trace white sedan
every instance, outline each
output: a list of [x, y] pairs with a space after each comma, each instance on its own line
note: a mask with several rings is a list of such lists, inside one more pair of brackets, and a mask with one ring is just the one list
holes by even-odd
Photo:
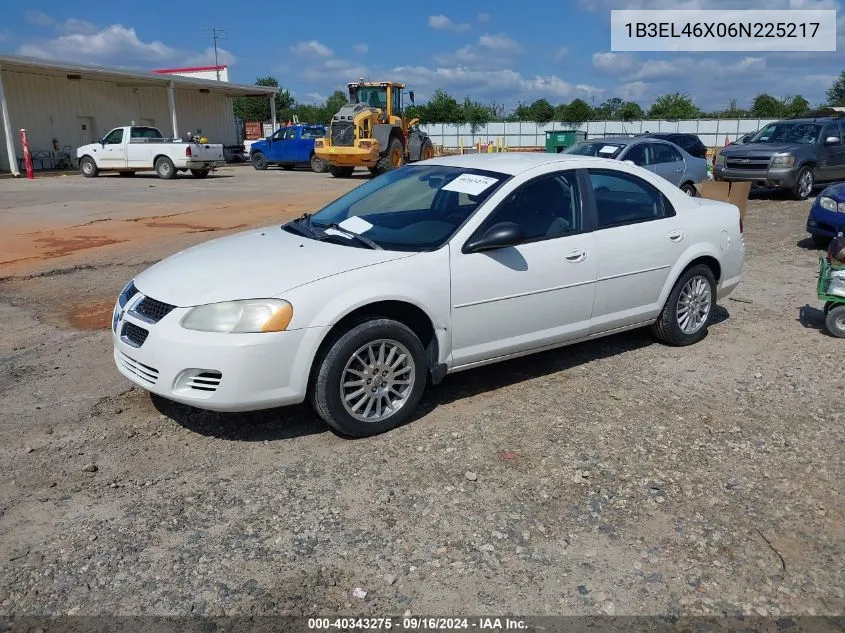
[[745, 253], [739, 209], [726, 203], [691, 197], [650, 171], [618, 161], [576, 155], [507, 153], [436, 158], [398, 169], [367, 182], [317, 212], [285, 223], [217, 239], [177, 253], [141, 273], [121, 292], [113, 315], [114, 357], [120, 371], [135, 383], [166, 398], [214, 411], [245, 411], [299, 403], [309, 398], [326, 423], [348, 436], [370, 435], [394, 427], [411, 417], [427, 384], [440, 382], [446, 374], [647, 325], [659, 340], [672, 345], [688, 345], [705, 338], [716, 302], [738, 286]]

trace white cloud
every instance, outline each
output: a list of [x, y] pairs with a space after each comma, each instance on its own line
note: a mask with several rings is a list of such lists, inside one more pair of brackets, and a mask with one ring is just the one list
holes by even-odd
[[439, 30], [461, 32], [469, 29], [470, 25], [466, 23], [455, 23], [448, 17], [442, 14], [429, 16], [428, 21], [428, 26], [435, 30]]
[[638, 102], [649, 93], [650, 87], [648, 83], [641, 81], [636, 81], [620, 85], [614, 94], [625, 100]]
[[309, 41], [301, 41], [290, 48], [293, 53], [300, 56], [314, 56], [327, 58], [333, 56], [333, 50], [315, 40], [311, 40]]
[[[213, 47], [207, 47], [204, 51], [188, 56], [180, 63], [186, 67], [207, 66], [214, 66], [215, 54]], [[218, 47], [217, 52], [218, 65], [224, 65], [231, 66], [236, 63], [236, 58], [231, 52], [225, 49]]]
[[67, 35], [79, 34], [88, 35], [95, 34], [98, 30], [96, 25], [87, 21], [74, 18], [71, 18], [63, 22], [55, 24], [55, 28], [60, 34]]
[[485, 12], [481, 12], [483, 13], [480, 13], [476, 16], [476, 20], [481, 23], [485, 23], [489, 22], [493, 19], [492, 18], [490, 14]]
[[482, 35], [479, 39], [479, 45], [485, 48], [498, 51], [502, 51], [512, 53], [517, 53], [521, 52], [521, 46], [514, 40], [501, 33], [492, 35], [488, 34]]
[[559, 47], [554, 56], [558, 60], [562, 60], [569, 56], [569, 49], [566, 47]]
[[600, 72], [612, 74], [620, 74], [630, 72], [639, 67], [640, 63], [634, 55], [627, 53], [599, 52], [592, 55], [592, 64], [594, 69]]
[[434, 56], [436, 62], [443, 66], [462, 66], [477, 69], [500, 69], [510, 67], [522, 51], [522, 47], [514, 40], [503, 34], [484, 34], [479, 39], [477, 43], [464, 46], [449, 54], [438, 54]]
[[25, 13], [25, 17], [28, 22], [37, 26], [46, 27], [50, 27], [55, 24], [55, 20], [50, 16], [39, 10], [27, 10]]
[[353, 51], [358, 54], [366, 54], [369, 50], [369, 46], [365, 43], [360, 43], [353, 46]]
[[32, 41], [22, 44], [17, 50], [18, 54], [39, 57], [114, 65], [134, 65], [156, 63], [177, 59], [177, 51], [159, 41], [144, 42], [138, 36], [134, 28], [127, 28], [119, 24], [115, 24], [93, 33], [73, 33], [50, 39]]

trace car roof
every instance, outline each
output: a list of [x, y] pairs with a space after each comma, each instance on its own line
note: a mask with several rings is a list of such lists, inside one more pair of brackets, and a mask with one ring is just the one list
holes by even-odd
[[569, 163], [575, 164], [596, 163], [617, 167], [619, 162], [611, 159], [560, 153], [524, 152], [505, 152], [490, 154], [470, 154], [447, 156], [443, 156], [428, 160], [426, 164], [494, 171], [510, 175], [516, 175], [542, 165], [560, 163], [562, 169]]

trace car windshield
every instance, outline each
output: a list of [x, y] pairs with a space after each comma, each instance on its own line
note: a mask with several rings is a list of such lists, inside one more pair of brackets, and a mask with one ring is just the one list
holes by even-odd
[[817, 124], [803, 123], [774, 123], [765, 127], [753, 138], [751, 142], [758, 143], [786, 143], [813, 144], [817, 142], [821, 129], [821, 125]]
[[441, 247], [494, 191], [511, 177], [506, 174], [484, 170], [434, 165], [411, 165], [389, 172], [358, 187], [312, 215], [306, 222], [323, 231], [314, 233], [315, 238], [327, 240], [350, 246], [362, 246], [362, 242], [347, 233], [359, 234], [385, 250], [416, 251], [432, 250]]
[[593, 141], [579, 143], [566, 149], [564, 153], [589, 156], [596, 156], [606, 158], [614, 158], [618, 156], [625, 145], [611, 142]]

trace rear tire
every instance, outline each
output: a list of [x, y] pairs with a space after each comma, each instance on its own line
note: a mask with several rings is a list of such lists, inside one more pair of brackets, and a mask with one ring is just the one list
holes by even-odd
[[845, 338], [845, 304], [838, 304], [828, 310], [825, 319], [825, 324], [826, 328], [831, 335], [840, 338]]
[[99, 170], [97, 166], [95, 161], [89, 156], [84, 156], [80, 161], [80, 169], [82, 173], [85, 177], [90, 178], [96, 177], [99, 173]]
[[376, 165], [377, 173], [382, 174], [400, 167], [404, 164], [404, 149], [401, 141], [394, 137], [388, 144], [388, 148], [380, 157]]
[[166, 157], [160, 157], [155, 163], [155, 171], [157, 176], [161, 179], [173, 179], [177, 173], [172, 161]]
[[261, 152], [255, 152], [250, 158], [251, 163], [256, 170], [266, 170], [268, 166], [268, 163], [265, 155]]
[[420, 160], [428, 160], [434, 157], [434, 149], [432, 141], [427, 137], [422, 143], [420, 151]]
[[797, 200], [806, 200], [811, 194], [815, 183], [812, 169], [808, 167], [802, 167], [797, 175], [795, 184], [791, 190], [792, 197]]
[[692, 182], [688, 182], [683, 184], [680, 188], [685, 194], [691, 197], [697, 197], [697, 191], [695, 187]]
[[412, 415], [422, 396], [427, 381], [426, 356], [422, 344], [412, 330], [402, 323], [389, 319], [375, 318], [354, 325], [334, 342], [320, 362], [310, 395], [315, 410], [328, 425], [344, 435], [360, 437], [378, 434], [402, 424]]
[[355, 167], [341, 166], [337, 166], [331, 165], [327, 168], [333, 177], [340, 178], [347, 178], [352, 176]]
[[716, 281], [712, 271], [707, 265], [699, 264], [687, 269], [676, 282], [657, 320], [651, 327], [653, 335], [660, 341], [666, 344], [676, 346], [686, 346], [697, 342], [706, 337], [708, 328], [711, 321], [716, 303]]
[[201, 179], [206, 178], [209, 174], [210, 170], [206, 169], [190, 169], [191, 173], [194, 178]]
[[328, 169], [328, 164], [326, 161], [313, 153], [310, 159], [310, 164], [311, 170], [315, 173], [325, 173]]

